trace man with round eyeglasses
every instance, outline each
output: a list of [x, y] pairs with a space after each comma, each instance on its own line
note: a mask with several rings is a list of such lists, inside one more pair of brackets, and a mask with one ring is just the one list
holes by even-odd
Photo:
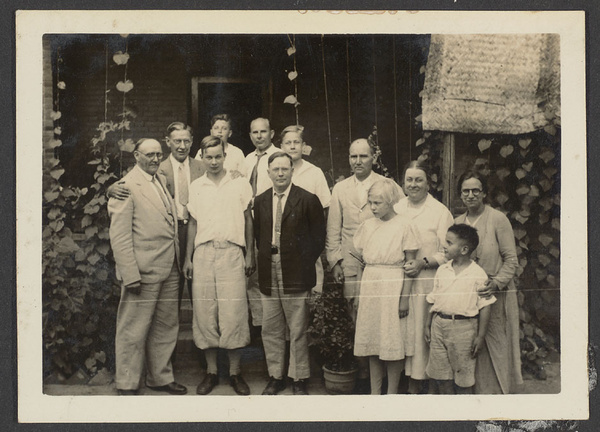
[[186, 387], [175, 382], [171, 360], [176, 344], [179, 327], [177, 308], [178, 288], [180, 276], [177, 212], [175, 204], [166, 189], [164, 176], [158, 173], [163, 154], [160, 143], [153, 139], [141, 139], [136, 145], [133, 153], [137, 164], [122, 180], [130, 194], [124, 199], [109, 198], [108, 211], [111, 220], [109, 234], [116, 266], [117, 276], [122, 283], [120, 303], [118, 307], [115, 342], [116, 368], [116, 386], [120, 395], [137, 395], [144, 369], [146, 373], [145, 382], [147, 387], [157, 391], [181, 395], [187, 393]]

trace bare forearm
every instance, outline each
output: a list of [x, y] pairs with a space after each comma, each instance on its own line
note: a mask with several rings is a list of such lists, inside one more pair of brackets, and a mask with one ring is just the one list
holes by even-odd
[[482, 338], [484, 338], [487, 332], [487, 330], [491, 313], [490, 307], [489, 306], [485, 306], [480, 310], [479, 315], [479, 323], [478, 336]]

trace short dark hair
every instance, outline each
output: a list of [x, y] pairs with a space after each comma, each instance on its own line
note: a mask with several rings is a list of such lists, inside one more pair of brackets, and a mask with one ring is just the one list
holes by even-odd
[[459, 196], [462, 192], [462, 186], [463, 182], [467, 180], [472, 178], [476, 179], [480, 181], [482, 185], [482, 192], [487, 193], [487, 182], [486, 178], [482, 174], [477, 171], [473, 169], [469, 169], [462, 174], [458, 180], [457, 185], [457, 189]]
[[479, 243], [479, 237], [476, 228], [466, 224], [454, 224], [448, 228], [448, 232], [454, 233], [459, 239], [463, 240], [468, 247], [470, 252], [474, 251], [478, 247]]
[[228, 123], [230, 127], [231, 128], [232, 128], [232, 124], [231, 119], [229, 115], [225, 113], [220, 113], [222, 114], [217, 114], [212, 117], [211, 120], [211, 129], [217, 121], [224, 121]]
[[400, 179], [401, 184], [404, 184], [404, 180], [406, 175], [406, 171], [411, 168], [420, 170], [424, 172], [426, 176], [427, 183], [431, 186], [432, 182], [430, 171], [430, 169], [425, 163], [418, 160], [414, 160], [407, 163], [404, 168], [402, 173], [402, 177]]
[[184, 130], [189, 132], [190, 136], [193, 136], [193, 131], [192, 127], [182, 122], [173, 122], [167, 127], [167, 131], [166, 136], [169, 137], [172, 132], [176, 130]]
[[293, 166], [293, 161], [292, 157], [288, 154], [282, 151], [278, 151], [270, 155], [268, 159], [268, 166], [270, 166], [273, 161], [274, 160], [281, 157], [285, 157], [285, 158], [289, 159], [291, 166]]
[[214, 136], [210, 135], [203, 138], [200, 144], [201, 152], [202, 156], [208, 148], [214, 147], [221, 146], [222, 150], [223, 150], [223, 154], [225, 154], [224, 144], [221, 138], [216, 136]]

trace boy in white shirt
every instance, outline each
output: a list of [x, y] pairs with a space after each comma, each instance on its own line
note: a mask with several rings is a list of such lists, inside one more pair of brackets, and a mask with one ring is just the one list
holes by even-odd
[[[234, 178], [240, 175], [242, 176], [246, 176], [245, 163], [245, 157], [242, 150], [228, 142], [228, 140], [231, 136], [233, 131], [230, 116], [227, 114], [215, 114], [211, 120], [210, 136], [220, 137], [224, 144], [224, 149], [226, 156], [224, 164], [224, 169], [228, 171]], [[202, 160], [202, 150], [200, 149], [196, 155], [195, 159]]]
[[431, 305], [425, 332], [425, 339], [430, 345], [430, 353], [426, 373], [430, 377], [433, 388], [437, 388], [440, 394], [470, 394], [475, 383], [475, 366], [477, 354], [483, 346], [490, 315], [489, 305], [496, 301], [495, 297], [483, 298], [478, 295], [478, 289], [483, 287], [488, 277], [484, 270], [470, 258], [473, 251], [477, 248], [479, 241], [476, 229], [466, 224], [455, 224], [449, 228], [446, 237], [445, 256], [449, 261], [438, 268], [435, 276], [433, 291], [425, 298]]

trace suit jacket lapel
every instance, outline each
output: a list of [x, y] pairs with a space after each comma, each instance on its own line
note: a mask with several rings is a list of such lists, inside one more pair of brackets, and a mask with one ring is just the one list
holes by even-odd
[[169, 156], [161, 165], [163, 169], [164, 175], [166, 179], [165, 185], [164, 186], [172, 198], [175, 194], [174, 177], [174, 172], [172, 163]]
[[[153, 185], [144, 178], [141, 173], [136, 173], [136, 181], [140, 187], [140, 190], [143, 196], [161, 213], [165, 219], [171, 223], [173, 223], [173, 219], [168, 213], [162, 201], [155, 190]], [[165, 192], [167, 199], [171, 205], [171, 206], [173, 212], [173, 203], [171, 197]], [[157, 176], [160, 182], [162, 182], [164, 188], [164, 177]]]
[[292, 184], [288, 198], [287, 198], [285, 206], [282, 215], [282, 222], [292, 213], [292, 209], [297, 205], [299, 199], [297, 187], [296, 186]]

